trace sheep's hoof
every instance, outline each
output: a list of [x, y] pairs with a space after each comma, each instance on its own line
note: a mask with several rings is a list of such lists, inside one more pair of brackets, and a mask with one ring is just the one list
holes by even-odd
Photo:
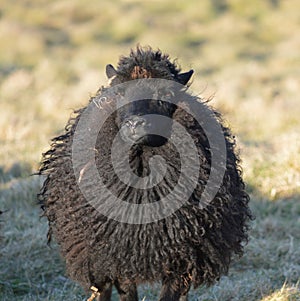
[[96, 297], [97, 299], [98, 300], [99, 300], [100, 294], [99, 290], [95, 287], [93, 285], [90, 289], [92, 290], [92, 294], [88, 300], [86, 301], [93, 301]]

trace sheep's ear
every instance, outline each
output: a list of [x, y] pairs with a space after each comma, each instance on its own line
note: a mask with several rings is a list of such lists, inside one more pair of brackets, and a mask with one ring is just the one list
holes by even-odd
[[190, 79], [192, 75], [195, 72], [191, 69], [190, 71], [183, 73], [179, 73], [176, 78], [177, 78], [178, 82], [183, 85], [186, 85]]
[[108, 79], [112, 78], [112, 77], [117, 75], [117, 72], [114, 67], [110, 64], [109, 63], [106, 67], [106, 74], [108, 78]]

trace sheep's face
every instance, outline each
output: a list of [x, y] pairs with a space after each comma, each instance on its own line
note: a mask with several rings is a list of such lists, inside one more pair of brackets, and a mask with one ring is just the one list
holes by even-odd
[[[130, 102], [118, 109], [116, 116], [116, 123], [120, 130], [120, 134], [123, 140], [128, 143], [152, 146], [153, 147], [160, 146], [166, 143], [171, 134], [172, 124], [172, 116], [176, 109], [176, 104], [170, 102], [173, 96], [172, 91], [166, 91], [162, 96], [154, 96], [153, 99], [141, 99]], [[124, 97], [131, 101], [130, 94], [125, 92]], [[159, 118], [162, 116], [167, 118]]]
[[[180, 90], [178, 82], [185, 86], [193, 73], [192, 69], [190, 72], [178, 74], [174, 80], [150, 81], [144, 80], [140, 81], [136, 81], [132, 84], [126, 85], [122, 84], [116, 87], [118, 95], [119, 108], [116, 113], [116, 123], [119, 129], [121, 138], [128, 143], [156, 147], [161, 146], [167, 142], [170, 137], [172, 128], [172, 118], [177, 106], [176, 105]], [[107, 74], [109, 78], [118, 76], [117, 71], [111, 65], [107, 65]], [[140, 74], [146, 75], [145, 72]]]

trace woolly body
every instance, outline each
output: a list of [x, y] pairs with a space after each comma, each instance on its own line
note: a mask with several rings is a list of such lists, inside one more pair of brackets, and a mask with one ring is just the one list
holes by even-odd
[[[242, 255], [244, 244], [247, 240], [248, 221], [252, 218], [248, 205], [249, 197], [245, 190], [235, 144], [235, 140], [217, 112], [212, 111], [224, 132], [227, 156], [225, 173], [221, 187], [212, 202], [204, 207], [199, 206], [199, 200], [209, 176], [211, 163], [211, 155], [207, 138], [201, 126], [184, 110], [178, 107], [172, 117], [185, 128], [192, 138], [197, 148], [200, 164], [198, 185], [189, 200], [176, 212], [162, 220], [146, 224], [128, 224], [115, 221], [104, 216], [91, 206], [80, 191], [73, 169], [71, 156], [73, 139], [77, 124], [85, 108], [75, 111], [76, 116], [70, 119], [63, 135], [54, 138], [50, 150], [44, 154], [40, 172], [47, 176], [39, 198], [50, 226], [49, 234], [54, 236], [60, 246], [61, 254], [65, 258], [67, 270], [71, 278], [77, 281], [87, 290], [94, 284], [101, 292], [107, 284], [154, 282], [158, 281], [169, 282], [173, 290], [186, 293], [192, 284], [196, 287], [202, 284], [212, 285], [223, 274], [227, 273], [231, 261], [235, 254]], [[129, 154], [130, 165], [133, 172], [142, 177], [149, 173], [149, 159], [156, 155], [162, 156], [166, 161], [168, 167], [166, 176], [160, 184], [153, 188], [145, 190], [128, 187], [118, 179], [111, 162], [111, 147], [113, 140], [119, 130], [113, 113], [106, 121], [98, 136], [95, 148], [95, 161], [100, 175], [108, 189], [117, 196], [130, 203], [155, 202], [170, 192], [176, 184], [180, 174], [180, 157], [174, 145], [169, 142], [159, 147], [141, 146], [133, 147]], [[129, 57], [121, 58], [116, 75], [112, 80], [112, 85], [136, 78], [155, 77], [175, 80], [181, 70], [170, 62], [168, 57], [148, 49], [138, 48], [136, 52], [132, 51]], [[183, 91], [181, 101], [187, 105], [196, 103], [202, 106], [208, 105]], [[99, 100], [107, 88], [102, 88], [90, 101]]]

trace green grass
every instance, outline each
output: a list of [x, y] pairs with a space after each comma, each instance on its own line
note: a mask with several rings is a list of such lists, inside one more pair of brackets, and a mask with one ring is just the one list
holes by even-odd
[[[208, 301], [224, 300], [275, 301], [289, 301], [300, 300], [300, 136], [299, 105], [300, 79], [299, 32], [300, 4], [297, 0], [255, 0], [246, 2], [241, 0], [141, 1], [137, 0], [109, 1], [72, 1], [2, 0], [0, 10], [0, 209], [5, 213], [1, 215], [0, 270], [0, 300], [84, 300], [86, 296], [78, 285], [68, 279], [56, 245], [47, 246], [47, 225], [35, 200], [42, 180], [30, 174], [37, 170], [41, 154], [48, 148], [50, 139], [61, 132], [72, 110], [86, 104], [87, 100], [106, 80], [104, 74], [105, 64], [116, 64], [120, 54], [125, 54], [138, 43], [160, 49], [179, 59], [183, 70], [195, 69], [192, 91], [205, 97], [215, 96], [211, 103], [221, 111], [237, 136], [243, 160], [244, 174], [252, 198], [251, 205], [256, 217], [244, 257], [233, 264], [228, 275], [223, 277], [215, 286], [191, 291], [191, 300]], [[149, 286], [140, 286], [140, 299], [156, 300], [159, 293], [159, 285]], [[114, 291], [114, 301], [118, 297]]]

